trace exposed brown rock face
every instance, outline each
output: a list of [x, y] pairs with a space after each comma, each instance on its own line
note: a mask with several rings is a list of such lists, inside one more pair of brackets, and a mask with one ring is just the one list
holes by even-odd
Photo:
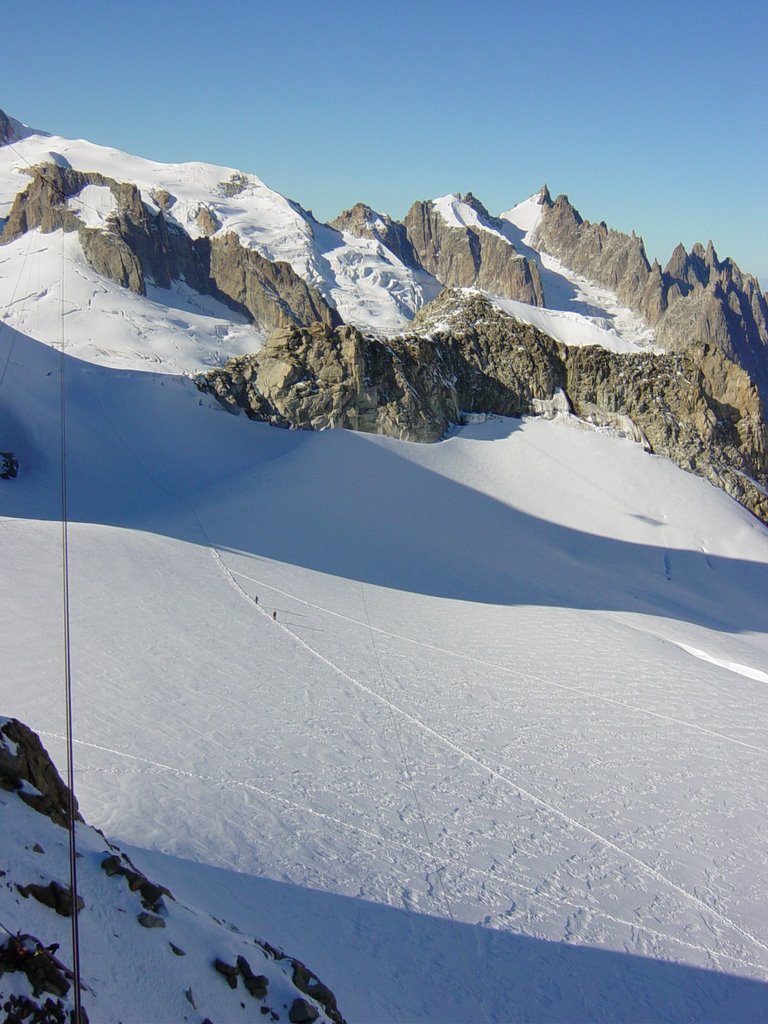
[[768, 400], [768, 304], [756, 278], [742, 272], [731, 259], [720, 261], [711, 241], [706, 249], [697, 242], [690, 255], [681, 244], [677, 246], [663, 271], [657, 262], [650, 266], [641, 239], [584, 220], [564, 195], [553, 200], [544, 189], [542, 218], [533, 238], [533, 244], [558, 258], [567, 266], [598, 284], [613, 289], [624, 304], [643, 315], [654, 328], [659, 342], [668, 349], [678, 351], [693, 345], [714, 345], [748, 372], [761, 391], [764, 401]]
[[68, 828], [69, 801], [71, 797], [76, 820], [81, 821], [77, 802], [63, 782], [38, 736], [24, 724], [15, 719], [0, 719], [0, 788], [17, 792], [20, 798], [35, 809], [49, 817], [56, 824]]
[[236, 233], [229, 232], [207, 240], [202, 240], [196, 247], [206, 266], [210, 290], [215, 294], [244, 308], [255, 322], [263, 326], [276, 327], [291, 324], [304, 325], [319, 321], [329, 326], [341, 324], [341, 318], [325, 301], [318, 292], [295, 273], [289, 264], [281, 261], [271, 262], [252, 249], [244, 247]]
[[322, 325], [276, 331], [259, 354], [231, 359], [223, 369], [211, 371], [198, 381], [201, 387], [214, 393], [225, 405], [246, 410], [249, 416], [281, 426], [309, 429], [344, 427], [422, 442], [436, 441], [465, 412], [487, 412], [510, 416], [537, 413], [537, 404], [562, 392], [574, 414], [598, 425], [615, 427], [625, 421], [628, 431], [645, 442], [646, 447], [718, 485], [768, 523], [768, 499], [761, 489], [768, 485], [768, 438], [760, 396], [745, 371], [709, 343], [671, 354], [616, 354], [598, 347], [568, 347], [494, 309], [483, 297], [447, 292], [417, 315], [413, 332], [383, 341], [367, 337], [348, 325], [334, 330]]
[[[544, 294], [537, 265], [516, 252], [511, 242], [494, 231], [481, 228], [449, 226], [430, 201], [417, 201], [409, 210], [403, 222], [409, 239], [422, 267], [448, 287], [475, 287], [503, 296], [535, 305], [544, 305]], [[494, 228], [498, 224], [474, 196], [468, 194], [461, 199], [477, 211], [482, 222]]]
[[[289, 323], [304, 324], [319, 320], [332, 326], [341, 322], [335, 310], [286, 263], [270, 261], [243, 245], [233, 233], [194, 240], [160, 209], [156, 214], [142, 201], [140, 190], [130, 183], [121, 183], [94, 172], [81, 172], [51, 164], [33, 170], [30, 185], [16, 196], [0, 240], [7, 243], [35, 227], [46, 233], [60, 229], [77, 234], [87, 260], [95, 270], [124, 287], [145, 295], [148, 281], [166, 289], [174, 281], [184, 281], [197, 292], [214, 295], [245, 314], [260, 327], [269, 330]], [[87, 227], [68, 203], [87, 185], [107, 186], [116, 200], [117, 212], [106, 221], [104, 228]], [[216, 232], [216, 225], [206, 207], [199, 211], [208, 233]], [[172, 197], [165, 193], [156, 197], [165, 210], [172, 208]]]
[[231, 358], [222, 370], [214, 370], [199, 379], [202, 387], [215, 393], [225, 404], [246, 409], [251, 416], [280, 426], [313, 429], [342, 427], [428, 443], [441, 437], [451, 423], [459, 422], [463, 411], [494, 411], [517, 417], [530, 407], [534, 398], [546, 399], [561, 384], [560, 371], [553, 358], [557, 343], [543, 336], [529, 344], [520, 339], [533, 329], [520, 327], [521, 338], [479, 330], [471, 339], [447, 334], [435, 338], [414, 333], [384, 342], [366, 337], [349, 325], [332, 330], [320, 324], [305, 328], [290, 328], [274, 332], [258, 355]]
[[532, 240], [534, 245], [562, 260], [565, 265], [600, 285], [612, 289], [624, 304], [635, 310], [641, 298], [651, 269], [646, 256], [642, 240], [633, 234], [629, 235], [609, 229], [603, 222], [596, 224], [583, 220], [566, 196], [560, 195], [554, 201], [546, 188], [542, 192], [542, 218]]

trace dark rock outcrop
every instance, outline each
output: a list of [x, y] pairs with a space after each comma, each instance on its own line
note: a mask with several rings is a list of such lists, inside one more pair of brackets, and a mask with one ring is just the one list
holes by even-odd
[[339, 1011], [336, 999], [332, 991], [311, 971], [300, 961], [293, 958], [290, 962], [292, 967], [292, 979], [297, 988], [308, 996], [321, 1006], [330, 1020], [337, 1024], [344, 1024], [344, 1019]]
[[[273, 262], [243, 245], [236, 233], [218, 234], [211, 210], [201, 208], [204, 236], [195, 240], [163, 211], [170, 209], [172, 196], [154, 194], [160, 208], [156, 213], [143, 202], [139, 189], [131, 183], [121, 183], [95, 172], [81, 172], [51, 164], [33, 169], [30, 185], [16, 196], [0, 239], [5, 244], [35, 227], [46, 233], [60, 229], [77, 234], [86, 259], [97, 272], [142, 295], [148, 282], [167, 289], [173, 281], [182, 281], [201, 294], [212, 294], [265, 330], [288, 324], [306, 324], [317, 320], [333, 326], [342, 322], [337, 312], [285, 262]], [[86, 227], [69, 200], [76, 198], [87, 184], [109, 188], [116, 201], [116, 212], [106, 219], [103, 228]]]
[[481, 223], [490, 228], [467, 226], [461, 227], [448, 225], [432, 201], [418, 201], [412, 205], [403, 222], [410, 242], [421, 266], [448, 287], [476, 287], [489, 292], [535, 305], [544, 305], [544, 296], [538, 266], [517, 252], [511, 242], [502, 235], [500, 222], [494, 220], [474, 196], [467, 194], [461, 200], [474, 209]]
[[4, 111], [0, 110], [0, 145], [4, 145], [13, 140], [14, 134], [13, 124], [10, 118], [6, 115]]
[[305, 999], [299, 997], [294, 1000], [289, 1010], [289, 1021], [293, 1024], [312, 1024], [319, 1016], [318, 1009]]
[[254, 999], [264, 999], [268, 991], [268, 979], [263, 975], [258, 975], [254, 973], [248, 961], [244, 956], [240, 955], [237, 959], [236, 963], [245, 988]]
[[151, 881], [141, 872], [134, 867], [127, 855], [123, 854], [108, 854], [101, 863], [102, 870], [110, 877], [124, 877], [131, 892], [137, 892], [140, 896], [142, 904], [147, 911], [156, 912], [163, 908], [163, 896], [174, 899], [173, 895], [167, 887], [159, 885]]
[[224, 976], [230, 988], [236, 989], [239, 970], [237, 966], [229, 964], [219, 958], [215, 958], [213, 965], [215, 970], [219, 973]]
[[417, 314], [411, 332], [384, 341], [364, 336], [350, 325], [333, 330], [323, 325], [276, 331], [257, 355], [237, 357], [200, 378], [197, 383], [229, 407], [244, 409], [249, 416], [281, 426], [308, 429], [343, 427], [425, 442], [437, 440], [468, 411], [509, 416], [538, 413], [559, 394], [574, 414], [597, 425], [614, 428], [642, 440], [647, 448], [718, 485], [768, 523], [768, 438], [760, 396], [747, 373], [712, 344], [701, 344], [674, 354], [617, 354], [598, 347], [568, 347], [500, 312], [483, 297], [447, 291]]
[[19, 463], [13, 452], [0, 452], [0, 479], [6, 479], [15, 478], [18, 474]]
[[[26, 885], [16, 885], [17, 889], [24, 898], [32, 897], [44, 905], [52, 909], [61, 916], [71, 917], [73, 912], [72, 890], [53, 880], [46, 886], [34, 883]], [[78, 895], [77, 900], [77, 913], [85, 907], [84, 899]]]
[[76, 799], [63, 782], [38, 736], [24, 724], [14, 719], [0, 719], [0, 788], [17, 793], [23, 801], [52, 820], [56, 824], [68, 829], [70, 801], [77, 821], [82, 821]]

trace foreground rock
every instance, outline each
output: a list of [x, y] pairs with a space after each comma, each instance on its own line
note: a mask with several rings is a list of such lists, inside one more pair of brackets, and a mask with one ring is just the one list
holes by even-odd
[[675, 354], [617, 354], [598, 347], [568, 347], [496, 310], [483, 296], [447, 291], [417, 315], [413, 332], [382, 341], [345, 326], [333, 330], [321, 324], [275, 331], [258, 354], [230, 359], [223, 368], [199, 377], [199, 387], [215, 394], [224, 405], [278, 426], [308, 429], [342, 427], [427, 443], [438, 439], [466, 413], [492, 413], [506, 416], [539, 415], [553, 409], [553, 404], [586, 421], [633, 437], [650, 450], [719, 486], [768, 523], [768, 437], [761, 398], [749, 375], [713, 344], [701, 343]]
[[37, 735], [24, 724], [14, 719], [0, 719], [0, 789], [17, 793], [20, 799], [36, 810], [50, 818], [52, 822], [65, 828], [69, 827], [70, 800], [72, 813], [77, 821], [82, 821], [76, 799], [64, 783]]

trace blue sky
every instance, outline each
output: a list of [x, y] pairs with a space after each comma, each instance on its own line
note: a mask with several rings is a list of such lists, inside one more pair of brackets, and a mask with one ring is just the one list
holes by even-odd
[[479, 0], [475, 8], [452, 0], [317, 0], [233, 0], [221, 3], [154, 0], [115, 5], [89, 0], [5, 0], [0, 107], [30, 124], [69, 137], [80, 137], [164, 161], [195, 159], [248, 169], [325, 220], [359, 200], [400, 217], [414, 199], [470, 190], [499, 213], [547, 182], [554, 193], [566, 192], [585, 217], [642, 234], [650, 256], [665, 262], [675, 244], [713, 239], [720, 256], [729, 255], [768, 285], [768, 58], [768, 4], [761, 0], [623, 3]]

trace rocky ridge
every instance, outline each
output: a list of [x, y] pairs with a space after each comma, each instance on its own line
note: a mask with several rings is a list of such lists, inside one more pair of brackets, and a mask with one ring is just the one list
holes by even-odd
[[361, 203], [340, 214], [330, 225], [358, 237], [375, 238], [408, 266], [426, 271], [446, 287], [476, 287], [498, 295], [535, 305], [544, 305], [544, 295], [537, 264], [516, 251], [513, 244], [504, 236], [502, 223], [491, 216], [481, 202], [470, 193], [456, 199], [472, 209], [477, 216], [477, 225], [450, 225], [443, 217], [433, 201], [423, 200], [413, 203], [401, 224]]
[[420, 442], [436, 441], [466, 413], [492, 413], [506, 416], [539, 415], [556, 406], [597, 427], [608, 428], [641, 441], [649, 451], [666, 456], [682, 468], [707, 478], [768, 523], [768, 437], [761, 398], [747, 373], [712, 344], [704, 342], [674, 354], [618, 354], [596, 347], [568, 347], [498, 311], [483, 295], [448, 290], [416, 316], [412, 331], [383, 341], [346, 326], [333, 329], [321, 324], [275, 331], [258, 354], [234, 358], [199, 378], [197, 383], [231, 409], [243, 409], [250, 417], [279, 426], [306, 429], [349, 428]]
[[706, 249], [697, 242], [690, 254], [679, 244], [664, 269], [656, 261], [650, 265], [641, 238], [608, 228], [604, 222], [595, 224], [583, 219], [564, 194], [553, 200], [546, 187], [542, 191], [542, 216], [530, 243], [560, 260], [565, 266], [614, 291], [622, 303], [642, 315], [654, 329], [658, 343], [672, 352], [699, 345], [715, 345], [728, 358], [743, 367], [760, 389], [764, 402], [768, 399], [768, 304], [756, 278], [741, 271], [732, 259], [719, 260], [711, 240]]
[[[83, 1021], [120, 1019], [128, 1007], [139, 1016], [134, 971], [162, 973], [166, 1008], [169, 997], [177, 1008], [175, 1020], [195, 1010], [198, 1019], [290, 1021], [294, 1024], [344, 1024], [333, 994], [308, 967], [261, 939], [250, 939], [235, 928], [175, 899], [171, 891], [140, 872], [125, 852], [77, 817], [79, 895], [75, 906], [68, 883], [66, 821], [60, 817], [71, 796], [36, 734], [18, 720], [0, 718], [0, 815], [5, 843], [0, 882], [0, 916], [5, 930], [0, 939], [0, 1003], [5, 1021], [62, 1024], [71, 1018], [73, 974], [68, 962], [70, 924], [61, 920], [79, 914], [83, 970]], [[86, 972], [94, 960], [89, 944], [97, 934], [103, 942], [103, 928], [109, 928], [111, 957], [122, 980], [121, 1006], [111, 1002], [102, 977], [97, 991]]]
[[[161, 197], [162, 204], [156, 214], [143, 202], [138, 187], [94, 172], [84, 172], [51, 164], [31, 169], [31, 182], [16, 197], [0, 237], [0, 244], [7, 244], [30, 230], [76, 232], [87, 261], [96, 271], [139, 294], [146, 294], [147, 281], [167, 289], [173, 281], [182, 281], [200, 293], [212, 295], [245, 315], [257, 326], [266, 330], [292, 323], [303, 324], [318, 321], [334, 326], [342, 321], [335, 310], [285, 262], [269, 260], [244, 245], [233, 232], [194, 239], [163, 212], [173, 206], [169, 194]], [[78, 214], [77, 197], [89, 185], [107, 188], [115, 199], [116, 209], [99, 228], [87, 226]]]

